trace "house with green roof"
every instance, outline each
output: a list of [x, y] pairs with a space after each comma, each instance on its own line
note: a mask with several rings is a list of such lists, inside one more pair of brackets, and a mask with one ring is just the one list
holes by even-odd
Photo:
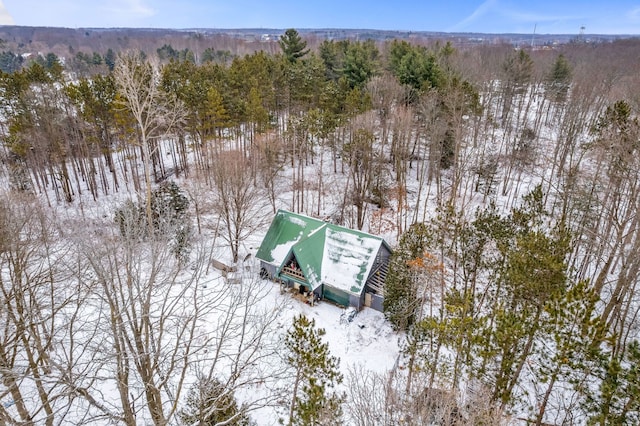
[[260, 272], [261, 276], [279, 282], [286, 287], [293, 288], [316, 299], [326, 299], [343, 306], [350, 306], [360, 309], [365, 306], [382, 311], [383, 295], [383, 286], [387, 271], [391, 251], [387, 243], [380, 237], [340, 226], [307, 216], [283, 210], [278, 210], [256, 254], [261, 266]]

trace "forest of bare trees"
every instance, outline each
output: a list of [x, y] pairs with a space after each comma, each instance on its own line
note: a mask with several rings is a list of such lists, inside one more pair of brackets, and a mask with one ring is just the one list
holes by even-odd
[[[3, 195], [0, 207], [0, 424], [252, 424], [254, 411], [284, 405], [288, 374], [282, 360], [280, 305], [265, 309], [257, 302], [271, 286], [243, 262], [279, 207], [385, 236], [394, 246], [385, 292], [385, 314], [401, 342], [400, 368], [381, 374], [353, 365], [342, 378], [345, 392], [331, 401], [343, 409], [289, 418], [289, 424], [417, 425], [504, 424], [568, 425], [640, 423], [640, 295], [640, 223], [636, 209], [640, 206], [640, 90], [640, 41], [633, 39], [599, 43], [574, 42], [532, 49], [500, 44], [465, 47], [437, 41], [307, 40], [290, 29], [275, 47], [248, 53], [207, 46], [127, 50], [108, 45], [114, 56], [81, 56], [63, 63], [55, 54], [27, 61], [0, 76], [0, 176]], [[232, 281], [210, 273], [211, 260], [226, 259], [241, 273]]]

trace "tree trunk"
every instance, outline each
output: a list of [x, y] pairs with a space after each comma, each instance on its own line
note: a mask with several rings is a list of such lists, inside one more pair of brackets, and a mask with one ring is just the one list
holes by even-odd
[[289, 420], [288, 425], [292, 426], [294, 417], [295, 405], [296, 405], [298, 388], [302, 377], [302, 367], [298, 366], [296, 373], [296, 378], [293, 387], [289, 413]]

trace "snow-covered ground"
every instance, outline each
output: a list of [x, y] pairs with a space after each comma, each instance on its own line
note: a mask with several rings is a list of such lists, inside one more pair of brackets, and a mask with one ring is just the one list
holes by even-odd
[[[316, 327], [324, 329], [323, 341], [327, 342], [332, 356], [340, 358], [340, 370], [345, 378], [350, 370], [359, 367], [369, 371], [383, 374], [397, 367], [400, 352], [399, 345], [402, 335], [392, 330], [390, 323], [386, 321], [383, 314], [369, 308], [365, 308], [358, 312], [351, 308], [345, 308], [323, 301], [311, 306], [296, 298], [289, 292], [281, 293], [278, 283], [269, 283], [273, 288], [261, 302], [267, 305], [278, 305], [281, 301], [284, 305], [279, 322], [282, 335], [289, 329], [296, 315], [303, 314], [309, 318], [315, 320]], [[251, 417], [261, 426], [277, 425], [279, 417], [284, 415], [283, 407], [266, 407], [252, 413]]]

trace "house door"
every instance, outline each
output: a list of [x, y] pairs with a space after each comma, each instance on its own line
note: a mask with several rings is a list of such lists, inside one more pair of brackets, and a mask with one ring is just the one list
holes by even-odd
[[365, 293], [365, 298], [364, 305], [367, 307], [371, 307], [372, 298], [371, 293]]

